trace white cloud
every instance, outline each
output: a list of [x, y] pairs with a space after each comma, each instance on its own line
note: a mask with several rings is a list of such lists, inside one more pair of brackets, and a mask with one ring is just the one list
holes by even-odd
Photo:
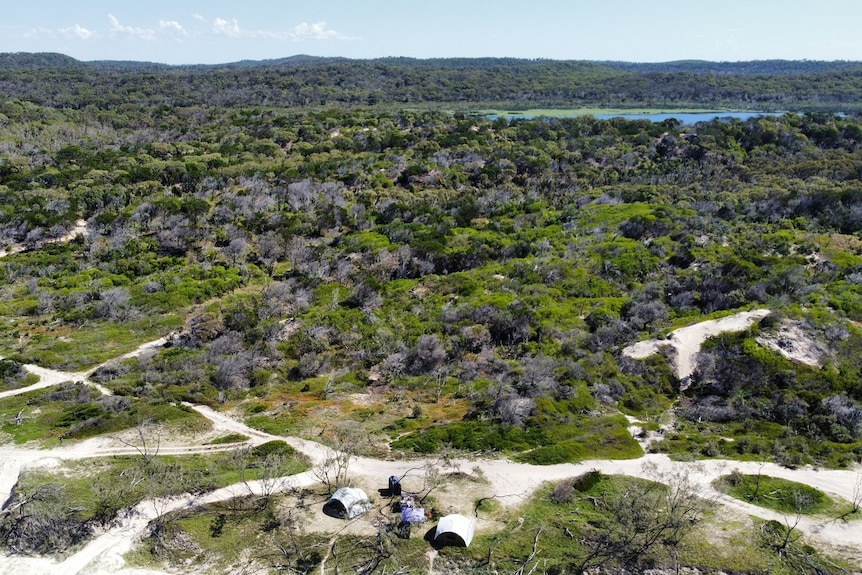
[[216, 18], [213, 23], [213, 33], [235, 37], [241, 35], [241, 31], [237, 20], [233, 19], [229, 21], [221, 18]]
[[[329, 28], [326, 22], [309, 23], [304, 22], [285, 32], [278, 32], [270, 30], [254, 30], [241, 28], [236, 18], [228, 19], [217, 17], [212, 22], [212, 32], [217, 35], [232, 37], [253, 38], [282, 41], [287, 40], [299, 41], [306, 40], [350, 40], [354, 39]], [[203, 22], [208, 21], [199, 14], [192, 14], [194, 19]]]
[[77, 24], [68, 28], [59, 29], [61, 35], [71, 38], [86, 40], [96, 37], [96, 33]]
[[98, 33], [83, 27], [77, 24], [73, 26], [62, 28], [51, 29], [44, 27], [33, 28], [21, 35], [24, 38], [36, 39], [41, 38], [58, 38], [60, 37], [70, 39], [86, 40], [95, 39], [99, 37]]
[[156, 35], [154, 30], [150, 29], [127, 26], [121, 24], [116, 17], [109, 13], [108, 17], [111, 23], [111, 33], [114, 34], [120, 33], [135, 38], [146, 40], [154, 40]]
[[22, 37], [27, 38], [51, 38], [56, 36], [56, 31], [43, 27], [37, 27], [39, 28], [34, 28], [22, 34]]
[[159, 20], [159, 29], [177, 33], [183, 35], [188, 35], [185, 29], [178, 21], [167, 21]]
[[304, 22], [294, 27], [290, 33], [290, 37], [295, 40], [345, 40], [349, 38], [338, 32], [328, 28], [326, 22], [323, 21], [311, 24]]

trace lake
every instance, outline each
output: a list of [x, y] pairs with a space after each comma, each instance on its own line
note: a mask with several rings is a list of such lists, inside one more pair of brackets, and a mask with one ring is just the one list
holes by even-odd
[[699, 122], [710, 121], [717, 118], [727, 118], [745, 120], [753, 117], [764, 116], [779, 116], [784, 114], [782, 113], [750, 112], [704, 112], [702, 113], [669, 113], [647, 114], [600, 114], [595, 117], [599, 119], [608, 119], [619, 117], [631, 120], [646, 119], [652, 122], [659, 122], [673, 118], [678, 120], [684, 124], [693, 124]]
[[[554, 114], [554, 118], [569, 117], [576, 117], [586, 115], [591, 115], [597, 119], [606, 120], [614, 118], [623, 118], [629, 120], [647, 120], [657, 123], [671, 118], [679, 120], [683, 124], [691, 124], [708, 121], [718, 118], [728, 118], [746, 120], [753, 117], [764, 116], [782, 116], [784, 112], [758, 112], [754, 111], [740, 112], [717, 111], [713, 112], [683, 112], [651, 113], [607, 113], [587, 114], [574, 111], [570, 114]], [[544, 116], [525, 114], [506, 114], [501, 116], [511, 119], [521, 118], [526, 119], [531, 119]], [[499, 115], [493, 115], [490, 119], [496, 119]]]

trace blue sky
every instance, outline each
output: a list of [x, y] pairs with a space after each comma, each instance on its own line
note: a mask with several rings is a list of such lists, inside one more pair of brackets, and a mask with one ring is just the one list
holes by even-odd
[[182, 0], [107, 1], [31, 0], [4, 3], [0, 24], [0, 52], [60, 52], [82, 60], [140, 60], [174, 64], [223, 63], [241, 60], [278, 58], [298, 54], [368, 58], [391, 56], [427, 57], [504, 57], [655, 62], [685, 59], [728, 61], [772, 59], [862, 60], [862, 0], [585, 0], [499, 0], [495, 1], [443, 0], [420, 2], [409, 0], [305, 0], [186, 1]]

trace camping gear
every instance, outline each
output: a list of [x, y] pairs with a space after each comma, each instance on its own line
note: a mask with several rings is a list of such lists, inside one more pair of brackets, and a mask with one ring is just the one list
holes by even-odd
[[401, 521], [404, 523], [411, 523], [413, 524], [424, 523], [427, 519], [423, 508], [412, 507], [402, 508], [401, 515]]
[[436, 529], [434, 539], [434, 544], [439, 547], [448, 546], [453, 546], [468, 547], [473, 538], [475, 530], [475, 526], [471, 520], [462, 515], [456, 514], [452, 514], [441, 518]]
[[324, 513], [332, 517], [341, 518], [352, 519], [368, 511], [372, 506], [367, 496], [364, 491], [358, 488], [346, 487], [342, 487], [335, 492], [323, 507]]
[[395, 496], [400, 496], [402, 492], [402, 489], [399, 478], [395, 476], [389, 476], [389, 489], [390, 495]]

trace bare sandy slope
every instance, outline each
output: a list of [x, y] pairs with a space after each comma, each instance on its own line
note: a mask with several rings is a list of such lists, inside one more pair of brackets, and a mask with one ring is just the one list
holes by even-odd
[[[88, 227], [85, 220], [77, 220], [75, 226], [65, 234], [57, 238], [53, 238], [40, 242], [40, 244], [61, 243], [69, 242], [79, 235], [87, 236], [88, 232]], [[27, 248], [21, 244], [12, 244], [0, 250], [0, 258], [24, 251]]]
[[5, 248], [0, 249], [0, 258], [20, 252], [24, 250], [24, 247], [18, 244], [14, 244]]
[[642, 359], [659, 352], [664, 348], [669, 348], [673, 349], [674, 367], [678, 378], [683, 382], [693, 374], [695, 366], [695, 358], [705, 340], [725, 332], [743, 331], [755, 322], [770, 314], [770, 310], [761, 309], [740, 313], [715, 320], [706, 321], [672, 331], [667, 340], [651, 340], [639, 342], [627, 347], [622, 351], [625, 355], [637, 359]]
[[[513, 507], [525, 501], [544, 482], [561, 480], [594, 469], [607, 473], [657, 479], [685, 472], [704, 496], [742, 513], [793, 524], [795, 519], [718, 494], [710, 484], [715, 478], [736, 468], [745, 473], [761, 473], [811, 485], [831, 495], [851, 500], [854, 496], [860, 472], [855, 470], [786, 469], [773, 464], [713, 460], [697, 462], [673, 462], [663, 455], [650, 454], [635, 460], [609, 461], [605, 460], [547, 466], [519, 464], [507, 460], [463, 459], [443, 463], [438, 460], [393, 461], [358, 457], [351, 460], [349, 474], [353, 483], [362, 487], [374, 498], [377, 488], [385, 487], [389, 475], [405, 476], [405, 485], [421, 485], [424, 464], [436, 465], [443, 473], [473, 476], [473, 480], [466, 488], [463, 480], [449, 490], [442, 489], [439, 497], [444, 511], [474, 516], [473, 505], [477, 498], [494, 496], [505, 506]], [[188, 509], [261, 490], [261, 484], [235, 484], [204, 495], [189, 495], [170, 500], [144, 501], [76, 553], [61, 562], [51, 559], [14, 556], [0, 558], [0, 575], [65, 575], [86, 574], [163, 575], [158, 571], [126, 569], [122, 556], [145, 535], [148, 523], [160, 514], [177, 509]], [[7, 500], [21, 470], [29, 467], [57, 465], [59, 461], [120, 454], [135, 454], [134, 448], [110, 438], [101, 437], [49, 450], [0, 445], [0, 501]], [[701, 343], [708, 337], [722, 332], [743, 329], [769, 311], [759, 310], [675, 331], [665, 345], [673, 345], [683, 359], [677, 366], [681, 374], [688, 370]], [[203, 406], [191, 406], [213, 423], [214, 433], [240, 433], [249, 437], [250, 445], [283, 438], [318, 465], [333, 453], [331, 449], [318, 443], [297, 438], [275, 436], [252, 429], [228, 415]], [[812, 541], [854, 553], [862, 560], [862, 521], [844, 522], [803, 518], [798, 525]], [[32, 389], [84, 377], [90, 373], [71, 374], [27, 366], [43, 378]], [[192, 446], [179, 444], [164, 444], [159, 453], [188, 454], [220, 449], [231, 449], [237, 446]], [[281, 479], [280, 489], [308, 486], [320, 482], [312, 470], [301, 475]], [[318, 518], [316, 513], [313, 528], [339, 530], [345, 524]], [[134, 355], [165, 342], [161, 340], [145, 345], [128, 355]], [[357, 531], [373, 533], [373, 525], [357, 523]], [[639, 344], [630, 354], [646, 354], [647, 346]], [[477, 520], [478, 530], [497, 528]]]
[[819, 368], [823, 366], [825, 360], [831, 356], [831, 352], [822, 344], [814, 339], [804, 328], [802, 322], [786, 320], [773, 332], [759, 335], [756, 339], [758, 344], [776, 351], [789, 360]]

